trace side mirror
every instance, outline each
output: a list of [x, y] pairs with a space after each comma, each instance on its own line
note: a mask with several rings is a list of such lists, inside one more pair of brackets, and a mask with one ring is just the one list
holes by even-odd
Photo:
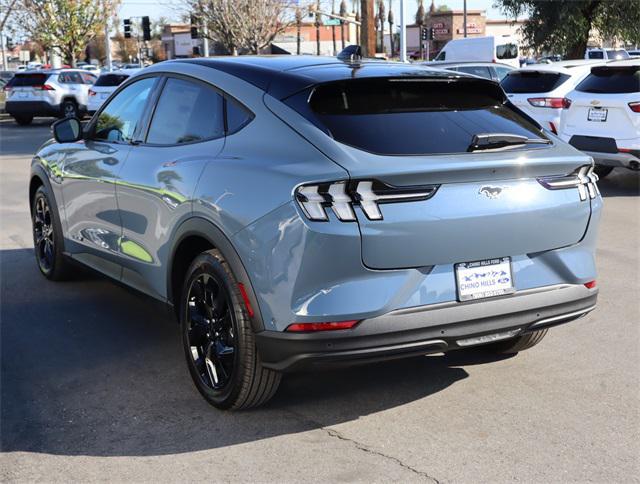
[[60, 143], [71, 143], [83, 139], [83, 129], [80, 120], [74, 117], [64, 118], [57, 121], [52, 125], [52, 129], [55, 140]]

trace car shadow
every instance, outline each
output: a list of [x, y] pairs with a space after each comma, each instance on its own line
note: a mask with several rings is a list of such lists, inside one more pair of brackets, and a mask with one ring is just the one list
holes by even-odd
[[421, 357], [317, 372], [286, 375], [278, 392], [271, 402], [261, 408], [238, 412], [219, 411], [209, 406], [200, 396], [190, 380], [180, 345], [177, 325], [161, 305], [111, 283], [100, 276], [81, 275], [72, 281], [57, 283], [46, 281], [38, 272], [30, 249], [0, 251], [2, 293], [1, 320], [1, 402], [2, 451], [27, 451], [61, 455], [144, 456], [181, 453], [221, 447], [321, 428], [353, 420], [431, 396], [469, 376], [461, 366], [488, 363], [501, 358], [480, 352], [460, 352], [445, 356]]
[[626, 169], [618, 168], [615, 169], [607, 176], [598, 181], [598, 187], [603, 197], [615, 197], [636, 196], [640, 196], [640, 172], [634, 172]]

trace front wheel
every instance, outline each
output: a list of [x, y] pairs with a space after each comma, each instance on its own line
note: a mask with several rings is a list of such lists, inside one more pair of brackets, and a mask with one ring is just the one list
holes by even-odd
[[71, 269], [70, 263], [63, 252], [63, 239], [61, 225], [57, 214], [53, 208], [50, 196], [44, 186], [40, 186], [35, 193], [32, 203], [32, 224], [35, 255], [39, 270], [49, 280], [64, 280], [70, 275]]
[[193, 262], [186, 274], [181, 300], [180, 317], [183, 345], [189, 371], [198, 390], [210, 404], [221, 409], [242, 409], [260, 405], [270, 399], [277, 389], [282, 375], [263, 367], [256, 348], [253, 330], [236, 280], [227, 262], [218, 250], [213, 249], [202, 253]]

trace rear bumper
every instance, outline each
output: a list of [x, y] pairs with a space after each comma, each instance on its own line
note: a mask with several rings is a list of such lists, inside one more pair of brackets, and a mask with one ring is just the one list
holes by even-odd
[[597, 165], [616, 167], [622, 167], [636, 171], [640, 171], [640, 158], [631, 153], [617, 152], [619, 153], [607, 153], [591, 151], [585, 151], [586, 154], [592, 157]]
[[60, 105], [53, 105], [43, 101], [8, 101], [5, 105], [5, 112], [13, 116], [59, 116], [61, 112]]
[[301, 334], [272, 331], [264, 331], [255, 335], [263, 365], [274, 370], [287, 371], [308, 367], [372, 361], [448, 351], [471, 345], [473, 341], [463, 341], [486, 335], [509, 332], [514, 335], [553, 326], [574, 320], [586, 314], [595, 308], [598, 289], [588, 289], [582, 285], [567, 284], [523, 291], [514, 295], [481, 301], [464, 303], [452, 302], [398, 310], [382, 316], [363, 320], [352, 330]]

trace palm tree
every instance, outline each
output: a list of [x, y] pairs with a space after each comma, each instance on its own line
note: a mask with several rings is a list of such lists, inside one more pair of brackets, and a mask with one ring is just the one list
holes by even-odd
[[393, 28], [394, 22], [394, 16], [393, 9], [392, 0], [389, 0], [389, 8], [388, 19], [390, 35], [390, 39], [391, 57], [393, 57], [395, 52], [394, 43], [394, 32]]
[[386, 14], [385, 9], [384, 0], [379, 0], [378, 7], [378, 20], [380, 27], [380, 52], [384, 53], [384, 27], [386, 20]]
[[415, 18], [415, 22], [419, 29], [419, 44], [420, 58], [423, 59], [423, 50], [422, 33], [422, 29], [424, 24], [425, 18], [425, 11], [424, 7], [423, 0], [418, 0], [418, 7]]

